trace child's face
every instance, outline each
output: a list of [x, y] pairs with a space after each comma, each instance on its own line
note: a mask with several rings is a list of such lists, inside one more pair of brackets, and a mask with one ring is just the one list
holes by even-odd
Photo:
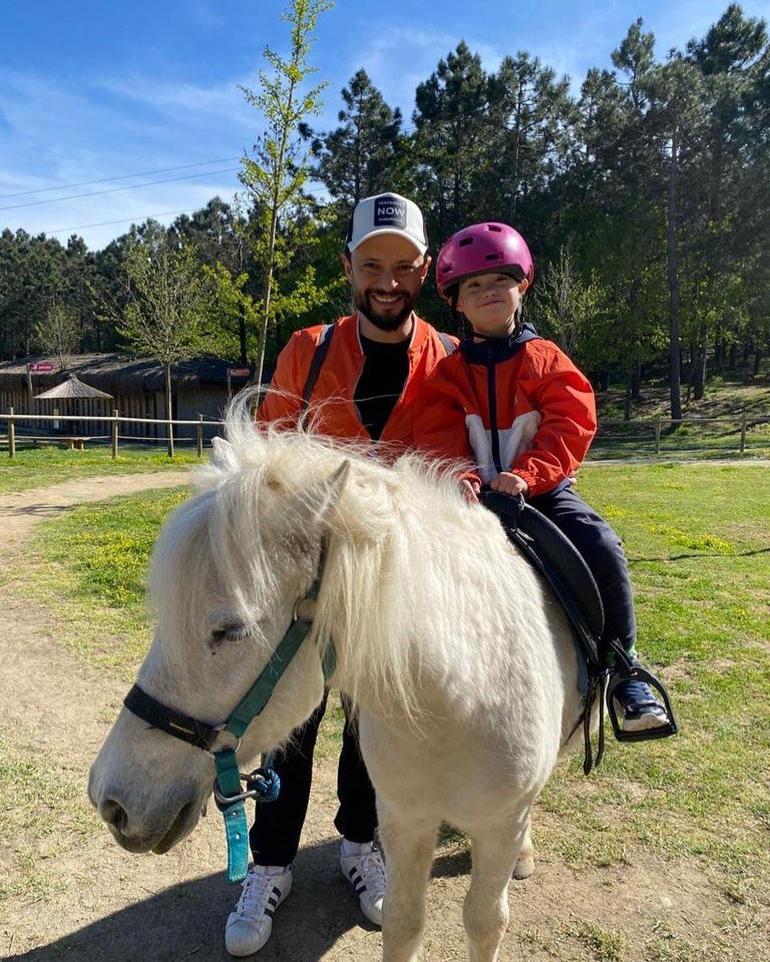
[[518, 281], [510, 275], [497, 273], [488, 273], [468, 278], [460, 282], [457, 309], [464, 314], [476, 332], [489, 336], [502, 336], [513, 331], [516, 321], [516, 313], [528, 284], [527, 280]]

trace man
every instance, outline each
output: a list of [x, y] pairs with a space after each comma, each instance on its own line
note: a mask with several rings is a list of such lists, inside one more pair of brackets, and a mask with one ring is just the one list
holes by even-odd
[[[343, 264], [357, 312], [327, 327], [319, 326], [297, 331], [280, 354], [271, 387], [257, 414], [258, 420], [292, 426], [307, 407], [315, 430], [333, 437], [400, 443], [410, 440], [414, 401], [421, 384], [452, 346], [413, 311], [430, 265], [422, 213], [412, 201], [391, 192], [359, 201], [351, 218]], [[227, 921], [225, 944], [231, 955], [244, 956], [259, 951], [270, 938], [274, 912], [290, 892], [292, 881], [291, 863], [296, 855], [309, 797], [315, 741], [327, 697], [283, 752], [273, 760], [283, 786], [278, 801], [259, 807], [249, 836], [254, 860], [238, 903]], [[375, 925], [381, 925], [386, 876], [380, 853], [373, 846], [376, 818], [375, 795], [359, 751], [353, 721], [347, 718], [338, 770], [339, 810], [334, 822], [342, 837], [340, 860], [342, 872], [355, 888], [362, 911]]]

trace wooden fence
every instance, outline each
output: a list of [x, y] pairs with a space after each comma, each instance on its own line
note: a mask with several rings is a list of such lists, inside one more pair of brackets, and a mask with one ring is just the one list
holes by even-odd
[[615, 449], [639, 445], [643, 454], [646, 450], [657, 455], [674, 453], [713, 451], [737, 452], [742, 455], [751, 447], [770, 448], [770, 431], [762, 430], [770, 424], [770, 416], [750, 416], [745, 409], [735, 414], [716, 417], [704, 417], [696, 416], [674, 420], [659, 415], [653, 418], [624, 421], [600, 418], [599, 429], [594, 445], [594, 456], [604, 448]]
[[[607, 448], [616, 456], [620, 453], [652, 453], [656, 455], [713, 450], [745, 454], [749, 447], [770, 447], [770, 430], [752, 434], [754, 429], [770, 425], [770, 417], [752, 417], [744, 410], [736, 415], [709, 418], [693, 417], [672, 421], [660, 415], [656, 418], [625, 421], [601, 419], [598, 433], [592, 450], [594, 457]], [[222, 420], [208, 420], [200, 413], [197, 420], [178, 420], [124, 417], [116, 409], [111, 416], [89, 416], [88, 421], [106, 424], [104, 435], [75, 436], [61, 433], [61, 423], [83, 422], [82, 415], [49, 415], [15, 414], [12, 406], [7, 413], [0, 412], [0, 422], [7, 425], [5, 439], [0, 433], [0, 443], [7, 443], [10, 457], [15, 458], [17, 442], [48, 443], [64, 443], [81, 448], [87, 442], [109, 442], [113, 459], [117, 456], [119, 442], [135, 444], [142, 441], [156, 446], [165, 443], [172, 428], [178, 426], [195, 426], [194, 438], [175, 438], [175, 444], [194, 440], [198, 456], [202, 457], [205, 442], [213, 429], [224, 425]], [[140, 437], [120, 434], [120, 424], [166, 425], [165, 437]], [[53, 427], [56, 433], [42, 433], [37, 436], [19, 433], [20, 423], [32, 421]], [[693, 428], [701, 432], [697, 437], [692, 434]]]
[[[111, 416], [89, 416], [89, 422], [105, 423], [107, 434], [86, 436], [60, 433], [62, 423], [84, 422], [82, 415], [61, 415], [15, 414], [12, 406], [7, 413], [0, 413], [0, 421], [7, 424], [6, 439], [11, 460], [16, 456], [17, 442], [30, 441], [34, 444], [66, 444], [70, 447], [77, 447], [80, 451], [88, 441], [103, 442], [109, 441], [113, 460], [117, 457], [120, 440], [134, 444], [143, 440], [157, 446], [166, 442], [175, 426], [195, 426], [195, 442], [198, 456], [202, 458], [206, 431], [224, 424], [222, 420], [207, 420], [200, 413], [197, 420], [158, 419], [125, 417], [115, 410]], [[166, 425], [166, 437], [143, 438], [132, 435], [120, 435], [120, 424]], [[17, 422], [41, 422], [43, 426], [47, 424], [56, 429], [56, 433], [42, 433], [38, 435], [19, 434]], [[175, 438], [175, 443], [190, 439]]]

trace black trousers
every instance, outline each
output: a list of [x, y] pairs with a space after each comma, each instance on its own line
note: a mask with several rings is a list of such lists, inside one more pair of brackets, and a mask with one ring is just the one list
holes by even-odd
[[635, 651], [636, 626], [632, 591], [627, 562], [620, 539], [608, 523], [597, 514], [574, 491], [570, 485], [562, 485], [550, 492], [530, 499], [530, 503], [553, 522], [575, 545], [593, 574], [603, 602], [605, 617], [605, 630], [601, 641], [617, 638], [626, 652], [633, 655]]
[[[255, 864], [288, 866], [296, 856], [308, 805], [312, 778], [313, 755], [319, 727], [326, 709], [328, 689], [321, 703], [303, 726], [295, 731], [289, 744], [272, 758], [272, 766], [281, 779], [281, 792], [276, 802], [257, 805], [256, 817], [250, 832], [250, 844]], [[359, 749], [355, 719], [351, 718], [343, 699], [347, 711], [338, 769], [338, 797], [340, 804], [334, 823], [341, 835], [353, 842], [364, 843], [373, 839], [377, 823], [375, 794]]]

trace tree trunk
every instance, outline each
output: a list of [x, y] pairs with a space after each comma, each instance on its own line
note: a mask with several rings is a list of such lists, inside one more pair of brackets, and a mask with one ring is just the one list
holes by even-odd
[[730, 347], [729, 351], [728, 360], [728, 370], [733, 372], [736, 368], [737, 362], [737, 345], [733, 343]]
[[694, 399], [697, 401], [703, 399], [705, 392], [706, 375], [707, 365], [707, 349], [708, 343], [706, 330], [703, 326], [699, 332], [699, 336], [696, 355], [694, 359], [693, 387], [694, 391]]
[[715, 338], [714, 350], [713, 373], [722, 374], [723, 365], [724, 347], [724, 342], [722, 336], [718, 333]]
[[761, 348], [757, 346], [754, 357], [753, 376], [755, 378], [759, 376], [761, 363], [763, 355]]
[[633, 385], [633, 380], [634, 368], [629, 368], [627, 372], [626, 381], [626, 387], [624, 401], [624, 421], [630, 421], [631, 417], [631, 405]]
[[676, 248], [677, 214], [677, 162], [678, 140], [676, 130], [672, 138], [667, 225], [667, 259], [669, 295], [670, 329], [669, 356], [669, 368], [671, 419], [675, 421], [681, 419], [680, 362], [680, 333], [679, 300]]
[[244, 366], [248, 364], [247, 347], [247, 339], [246, 324], [243, 306], [241, 306], [238, 321], [239, 349], [240, 349], [240, 363]]
[[171, 422], [173, 418], [172, 403], [171, 374], [171, 368], [170, 364], [164, 365], [165, 377], [166, 410], [167, 424], [167, 450], [169, 457], [174, 457], [174, 443], [173, 426]]
[[631, 399], [637, 402], [641, 402], [641, 363], [637, 362], [632, 369], [631, 378]]

